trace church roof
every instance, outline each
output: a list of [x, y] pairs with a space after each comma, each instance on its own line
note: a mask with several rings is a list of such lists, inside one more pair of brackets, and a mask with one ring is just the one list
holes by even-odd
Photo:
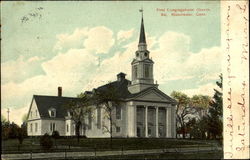
[[117, 96], [122, 99], [125, 99], [131, 95], [131, 94], [128, 90], [128, 85], [132, 82], [126, 79], [121, 80], [123, 81], [115, 81], [104, 85], [97, 88], [96, 90], [99, 91], [106, 91], [111, 88], [114, 88], [117, 92], [118, 90], [117, 94], [118, 94]]
[[112, 87], [117, 91], [118, 97], [119, 98], [121, 98], [121, 100], [132, 100], [137, 97], [146, 93], [151, 90], [155, 90], [160, 94], [165, 97], [171, 103], [177, 103], [174, 99], [170, 97], [163, 92], [161, 91], [157, 88], [155, 86], [149, 87], [137, 93], [131, 94], [128, 89], [128, 87], [131, 83], [131, 81], [125, 79], [122, 81], [115, 81], [99, 87], [95, 90], [98, 91], [106, 91]]
[[68, 97], [50, 96], [39, 95], [35, 95], [34, 94], [33, 99], [36, 103], [39, 113], [42, 119], [43, 118], [50, 118], [48, 110], [51, 108], [57, 109], [56, 110], [56, 118], [65, 118], [65, 117], [67, 113], [66, 104], [70, 103], [70, 102], [75, 100], [79, 100], [79, 98]]

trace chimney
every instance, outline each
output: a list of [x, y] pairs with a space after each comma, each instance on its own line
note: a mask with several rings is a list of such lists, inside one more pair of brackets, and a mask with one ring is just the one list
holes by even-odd
[[62, 87], [58, 87], [58, 97], [62, 97]]
[[125, 78], [126, 74], [125, 74], [121, 72], [118, 74], [117, 75], [117, 81], [123, 81]]

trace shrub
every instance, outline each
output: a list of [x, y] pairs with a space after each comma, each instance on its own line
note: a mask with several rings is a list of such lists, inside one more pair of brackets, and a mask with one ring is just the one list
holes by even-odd
[[53, 144], [52, 138], [46, 133], [40, 138], [40, 144], [43, 148], [44, 149], [48, 150], [48, 149], [52, 148]]
[[18, 131], [17, 138], [19, 142], [19, 144], [22, 144], [23, 140], [24, 140], [25, 134], [22, 128], [18, 128]]
[[54, 131], [52, 132], [52, 136], [54, 139], [58, 139], [60, 136], [59, 132], [58, 131]]

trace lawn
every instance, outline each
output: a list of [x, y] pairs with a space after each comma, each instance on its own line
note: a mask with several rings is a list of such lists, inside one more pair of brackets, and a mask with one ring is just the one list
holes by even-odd
[[[46, 152], [55, 152], [68, 151], [66, 152], [75, 151], [88, 151], [119, 150], [130, 150], [155, 149], [188, 147], [193, 147], [212, 146], [205, 143], [208, 142], [219, 145], [216, 141], [194, 140], [173, 139], [161, 138], [114, 138], [112, 142], [112, 149], [109, 138], [81, 138], [79, 144], [76, 138], [61, 138], [54, 141], [54, 147]], [[2, 140], [2, 153], [21, 153], [40, 152], [45, 152], [42, 148], [39, 143], [39, 137], [34, 137], [32, 138], [28, 138], [24, 139], [23, 144], [19, 146], [18, 140], [14, 139]]]

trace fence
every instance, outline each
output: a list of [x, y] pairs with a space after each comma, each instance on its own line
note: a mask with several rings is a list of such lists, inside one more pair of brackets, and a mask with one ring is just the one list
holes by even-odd
[[103, 148], [97, 148], [96, 146], [92, 148], [80, 147], [72, 146], [68, 145], [70, 146], [64, 146], [64, 148], [58, 146], [53, 148], [49, 150], [39, 150], [33, 147], [30, 150], [26, 149], [25, 152], [19, 148], [20, 150], [17, 152], [12, 152], [13, 150], [11, 152], [3, 148], [2, 149], [2, 154], [11, 153], [27, 153], [22, 156], [27, 156], [23, 159], [29, 159], [44, 158], [44, 156], [48, 158], [51, 157], [56, 157], [64, 159], [68, 159], [76, 156], [78, 157], [82, 157], [95, 158], [101, 156], [115, 156], [119, 158], [126, 158], [126, 156], [132, 155], [136, 156], [137, 155], [143, 156], [144, 159], [148, 155], [160, 155], [171, 156], [172, 154], [172, 159], [177, 159], [181, 158], [179, 156], [183, 154], [190, 153], [195, 154], [196, 158], [200, 159], [199, 155], [204, 152], [210, 152], [215, 154], [216, 153], [220, 150], [217, 146], [213, 146], [213, 145], [205, 147], [204, 145], [178, 147], [179, 148], [169, 146], [167, 147], [156, 149], [139, 149], [141, 148], [133, 149], [128, 149], [127, 147], [125, 150], [123, 145], [122, 145], [118, 148], [111, 149]]

